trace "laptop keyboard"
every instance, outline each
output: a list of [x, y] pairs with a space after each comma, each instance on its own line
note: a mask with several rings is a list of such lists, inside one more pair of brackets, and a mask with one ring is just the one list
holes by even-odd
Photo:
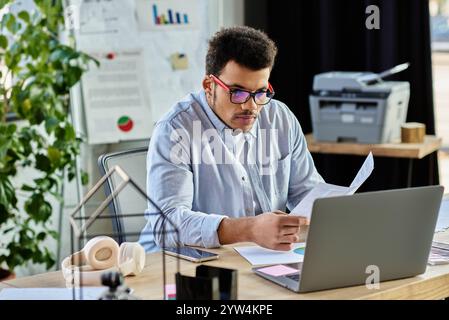
[[294, 281], [295, 281], [299, 282], [302, 269], [303, 262], [302, 264], [302, 262], [295, 265], [290, 265], [294, 268], [299, 270], [299, 272], [297, 273], [295, 273], [288, 275], [283, 276], [285, 277]]
[[299, 273], [297, 273], [293, 274], [284, 276], [290, 279], [295, 281], [299, 281], [300, 275]]

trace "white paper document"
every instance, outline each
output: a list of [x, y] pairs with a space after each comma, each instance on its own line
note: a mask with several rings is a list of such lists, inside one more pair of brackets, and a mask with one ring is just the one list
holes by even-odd
[[[5, 288], [0, 291], [0, 300], [73, 300], [73, 288]], [[100, 296], [103, 293], [109, 288], [105, 287], [83, 287], [82, 292], [82, 300], [97, 300]], [[80, 300], [80, 288], [75, 288], [75, 300]]]
[[255, 266], [262, 265], [285, 264], [302, 262], [304, 258], [304, 251], [305, 243], [295, 243], [292, 250], [288, 251], [279, 251], [267, 249], [256, 245], [250, 246], [243, 246], [234, 248], [238, 253], [250, 263]]
[[84, 103], [89, 144], [115, 143], [121, 141], [146, 139], [150, 137], [152, 129], [152, 117], [147, 88], [145, 83], [144, 62], [142, 50], [117, 52], [108, 58], [106, 53], [90, 53], [101, 62], [99, 69], [94, 67], [82, 77]]
[[70, 5], [66, 7], [66, 16], [71, 23], [73, 29], [78, 49], [85, 52], [90, 52], [100, 50], [105, 50], [114, 52], [132, 48], [139, 44], [139, 39], [138, 26], [136, 17], [134, 0], [70, 0]]
[[358, 189], [366, 180], [371, 174], [374, 168], [374, 162], [372, 153], [371, 151], [365, 160], [362, 166], [359, 170], [356, 176], [352, 182], [349, 188], [354, 188]]
[[313, 204], [316, 199], [321, 198], [341, 196], [354, 194], [357, 189], [363, 184], [373, 171], [374, 167], [374, 162], [372, 153], [370, 152], [356, 176], [349, 187], [334, 185], [325, 183], [321, 183], [314, 187], [295, 208], [291, 211], [291, 215], [298, 215], [306, 217], [310, 219], [312, 212]]

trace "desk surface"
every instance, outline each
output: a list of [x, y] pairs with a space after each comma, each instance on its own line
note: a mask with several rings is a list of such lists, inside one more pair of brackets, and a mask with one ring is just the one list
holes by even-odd
[[309, 151], [314, 153], [338, 154], [367, 156], [371, 150], [374, 156], [418, 159], [420, 159], [437, 150], [441, 147], [442, 139], [435, 136], [426, 135], [424, 142], [420, 144], [414, 143], [400, 143], [374, 144], [364, 144], [340, 142], [319, 142], [315, 141], [312, 134], [307, 134], [306, 137]]
[[11, 288], [12, 286], [3, 282], [0, 282], [0, 290], [4, 288]]
[[[251, 272], [251, 265], [244, 259], [230, 246], [225, 246], [219, 249], [209, 250], [220, 254], [220, 259], [204, 263], [208, 265], [230, 268], [238, 270], [238, 299], [280, 299], [284, 300], [291, 299], [441, 299], [449, 296], [449, 265], [429, 266], [424, 274], [410, 278], [385, 282], [380, 283], [380, 289], [369, 290], [364, 286], [359, 286], [301, 294], [295, 293], [260, 277]], [[162, 262], [160, 253], [147, 254], [147, 261], [146, 266], [140, 275], [126, 278], [127, 285], [135, 290], [134, 294], [145, 299], [162, 299]], [[58, 271], [5, 281], [2, 286], [21, 287], [64, 287], [65, 283], [60, 271]], [[166, 256], [167, 270], [167, 283], [174, 283], [174, 274], [176, 270], [176, 259], [170, 256]], [[197, 264], [183, 260], [181, 260], [181, 273], [187, 275], [194, 275]], [[449, 240], [449, 232], [436, 234], [435, 240]]]

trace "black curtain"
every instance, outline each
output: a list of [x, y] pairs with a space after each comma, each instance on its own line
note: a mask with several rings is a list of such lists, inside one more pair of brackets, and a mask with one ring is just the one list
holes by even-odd
[[[425, 123], [428, 134], [435, 134], [431, 62], [429, 9], [427, 0], [344, 0], [283, 1], [265, 0], [245, 0], [245, 24], [263, 30], [278, 44], [279, 52], [275, 66], [270, 80], [275, 88], [277, 98], [286, 103], [298, 118], [305, 133], [312, 132], [308, 98], [312, 90], [313, 76], [318, 73], [330, 71], [365, 71], [380, 72], [401, 63], [410, 62], [409, 69], [387, 80], [410, 81], [411, 93], [407, 120]], [[401, 188], [406, 186], [409, 160], [375, 157], [375, 171], [360, 191]], [[313, 154], [316, 166], [327, 182], [342, 185], [349, 185], [365, 157], [336, 155], [323, 155]], [[422, 159], [414, 161], [412, 186], [439, 184], [436, 152]], [[380, 30], [368, 30], [365, 25], [365, 21], [368, 16], [365, 12], [368, 5], [377, 5], [380, 10]]]

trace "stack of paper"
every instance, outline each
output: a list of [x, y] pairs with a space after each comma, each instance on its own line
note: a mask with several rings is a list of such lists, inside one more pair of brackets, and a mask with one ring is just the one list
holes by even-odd
[[449, 244], [438, 242], [433, 241], [431, 250], [428, 261], [428, 265], [432, 265], [449, 264]]

